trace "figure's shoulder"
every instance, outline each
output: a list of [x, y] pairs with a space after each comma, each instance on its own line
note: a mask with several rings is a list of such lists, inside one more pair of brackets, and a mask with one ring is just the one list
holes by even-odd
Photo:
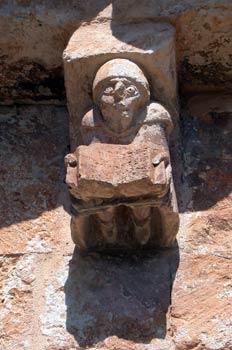
[[157, 119], [157, 117], [161, 117], [161, 116], [166, 119], [170, 119], [171, 121], [171, 117], [169, 113], [166, 108], [159, 103], [157, 102], [152, 102], [148, 105], [147, 110], [147, 118], [153, 120]]
[[86, 113], [82, 119], [81, 123], [81, 127], [88, 128], [92, 128], [99, 127], [101, 125], [99, 111], [94, 108], [93, 108]]
[[82, 127], [92, 127], [94, 124], [93, 109], [90, 110], [86, 113], [82, 119], [81, 124]]
[[167, 109], [159, 103], [157, 102], [151, 102], [147, 107], [147, 111], [145, 121], [146, 124], [149, 124], [162, 123], [162, 124], [167, 126], [170, 132], [173, 124], [172, 119]]

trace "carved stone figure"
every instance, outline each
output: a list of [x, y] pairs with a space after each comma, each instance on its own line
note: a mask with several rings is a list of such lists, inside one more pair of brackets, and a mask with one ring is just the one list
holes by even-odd
[[169, 246], [174, 242], [178, 227], [178, 212], [172, 178], [168, 143], [168, 139], [173, 127], [172, 119], [167, 110], [159, 103], [150, 101], [149, 83], [141, 69], [132, 61], [125, 59], [113, 59], [101, 66], [96, 75], [93, 84], [93, 108], [84, 115], [81, 124], [81, 131], [84, 144], [76, 148], [75, 152], [66, 156], [67, 175], [66, 179], [72, 199], [72, 215], [71, 230], [74, 243], [82, 250], [112, 250], [149, 249], [159, 246]]

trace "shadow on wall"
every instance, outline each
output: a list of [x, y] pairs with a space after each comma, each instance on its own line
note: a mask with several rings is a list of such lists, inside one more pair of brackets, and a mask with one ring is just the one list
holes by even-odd
[[180, 209], [183, 212], [189, 209], [193, 211], [200, 211], [207, 210], [215, 206], [226, 207], [228, 204], [226, 199], [230, 195], [232, 188], [232, 145], [231, 141], [232, 127], [232, 98], [231, 94], [216, 93], [210, 94], [200, 94], [190, 99], [187, 106], [182, 109], [181, 114], [182, 143], [184, 174], [185, 183], [191, 196], [186, 196], [186, 203], [190, 200], [189, 204], [185, 203]]
[[167, 322], [169, 307], [171, 303], [171, 294], [172, 286], [179, 263], [179, 248], [161, 250], [155, 253], [143, 255], [121, 256], [115, 257], [97, 254], [81, 256], [76, 249], [70, 262], [69, 274], [65, 286], [65, 290], [67, 310], [67, 331], [73, 335], [80, 346], [91, 346], [104, 340], [108, 337], [113, 335], [123, 339], [144, 343], [148, 343], [154, 338], [163, 339], [167, 332], [168, 326]]

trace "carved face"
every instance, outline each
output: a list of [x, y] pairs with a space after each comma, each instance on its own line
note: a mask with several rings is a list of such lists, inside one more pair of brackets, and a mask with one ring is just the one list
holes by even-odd
[[137, 114], [139, 110], [147, 101], [147, 97], [145, 98], [140, 90], [139, 84], [136, 87], [136, 83], [129, 79], [120, 77], [118, 78], [110, 78], [105, 81], [99, 94], [98, 100], [97, 102], [107, 126], [116, 132], [122, 132], [129, 128], [134, 118]]

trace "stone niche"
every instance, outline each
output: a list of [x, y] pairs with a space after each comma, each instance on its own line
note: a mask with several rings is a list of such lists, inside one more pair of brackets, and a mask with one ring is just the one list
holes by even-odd
[[78, 145], [82, 144], [82, 138], [80, 132], [80, 126], [81, 120], [84, 115], [92, 106], [92, 86], [95, 75], [98, 69], [106, 62], [115, 58], [123, 58], [128, 59], [134, 62], [142, 69], [149, 81], [151, 93], [151, 99], [159, 102], [169, 110], [175, 125], [175, 121], [178, 115], [176, 66], [175, 51], [175, 30], [173, 26], [167, 23], [123, 24], [119, 25], [99, 24], [81, 26], [71, 37], [63, 55], [66, 91], [69, 111], [69, 124], [70, 130], [71, 150], [75, 150]]

